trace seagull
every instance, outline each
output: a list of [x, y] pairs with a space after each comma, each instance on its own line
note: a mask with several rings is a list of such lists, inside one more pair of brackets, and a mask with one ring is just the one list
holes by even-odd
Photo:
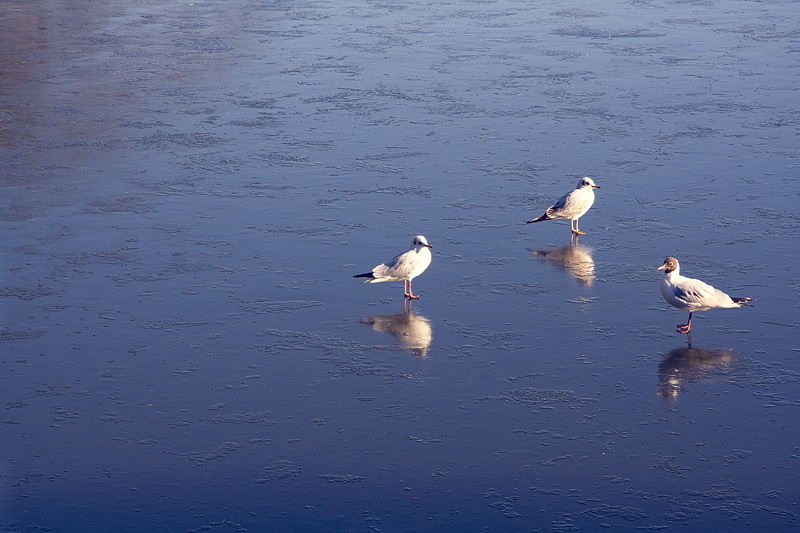
[[658, 270], [664, 270], [665, 274], [660, 283], [660, 289], [663, 297], [668, 303], [677, 308], [689, 312], [688, 323], [677, 325], [679, 333], [690, 333], [692, 312], [721, 308], [736, 308], [756, 300], [749, 298], [734, 298], [702, 281], [682, 276], [680, 272], [678, 260], [668, 256]]
[[586, 235], [578, 229], [578, 219], [588, 211], [594, 202], [595, 198], [594, 189], [599, 188], [590, 177], [584, 177], [578, 183], [576, 188], [563, 196], [542, 215], [539, 217], [528, 221], [527, 223], [532, 223], [546, 220], [557, 219], [571, 219], [571, 231], [573, 235]]
[[419, 295], [413, 295], [411, 288], [411, 281], [425, 271], [432, 261], [431, 247], [423, 235], [417, 235], [412, 242], [410, 250], [398, 255], [387, 263], [378, 265], [371, 272], [352, 276], [356, 278], [369, 278], [364, 283], [375, 283], [389, 281], [404, 281], [404, 298], [419, 299]]

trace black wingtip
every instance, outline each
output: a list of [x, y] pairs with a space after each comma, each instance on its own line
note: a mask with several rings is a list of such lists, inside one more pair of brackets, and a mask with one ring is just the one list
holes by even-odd
[[733, 297], [732, 300], [736, 303], [742, 304], [746, 305], [747, 303], [757, 301], [753, 298], [746, 298], [748, 297], [737, 298]]
[[374, 277], [373, 273], [369, 272], [371, 273], [367, 273], [355, 275], [352, 277], [357, 278], [374, 278]]

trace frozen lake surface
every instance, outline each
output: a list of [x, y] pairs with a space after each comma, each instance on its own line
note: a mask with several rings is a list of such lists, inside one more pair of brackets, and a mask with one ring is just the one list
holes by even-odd
[[[0, 359], [3, 422], [0, 443], [0, 528], [4, 531], [506, 531], [639, 530], [796, 531], [800, 524], [800, 281], [800, 136], [800, 4], [794, 1], [365, 1], [88, 2], [7, 0], [0, 3], [2, 248]], [[696, 313], [690, 343], [674, 330], [687, 316], [661, 299], [658, 268], [667, 256], [679, 258], [683, 274], [757, 301], [751, 307]], [[364, 284], [352, 277], [406, 249], [416, 233], [433, 245], [433, 265], [413, 283], [420, 298], [405, 309], [400, 283]], [[595, 205], [579, 222], [586, 235], [570, 246], [569, 221], [523, 223], [540, 214], [584, 175], [600, 184]]]

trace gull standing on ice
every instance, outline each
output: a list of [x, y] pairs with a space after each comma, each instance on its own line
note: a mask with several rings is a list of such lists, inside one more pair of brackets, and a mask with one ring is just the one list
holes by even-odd
[[677, 325], [679, 333], [690, 333], [692, 312], [721, 308], [736, 308], [756, 300], [749, 298], [734, 298], [702, 281], [682, 276], [680, 272], [678, 260], [668, 256], [658, 270], [664, 270], [665, 274], [660, 283], [660, 288], [662, 295], [666, 301], [676, 308], [689, 312], [688, 323]]
[[404, 281], [404, 298], [419, 299], [419, 295], [413, 295], [411, 288], [411, 281], [425, 271], [432, 261], [431, 247], [423, 235], [417, 235], [412, 242], [410, 250], [395, 257], [387, 263], [376, 266], [371, 272], [352, 276], [356, 278], [363, 277], [368, 279], [364, 283], [375, 283], [389, 281]]
[[571, 231], [573, 235], [586, 235], [578, 229], [578, 219], [588, 211], [594, 202], [595, 198], [594, 189], [599, 188], [590, 177], [584, 177], [578, 183], [576, 188], [563, 196], [540, 217], [530, 220], [526, 223], [532, 223], [546, 220], [557, 219], [571, 219]]

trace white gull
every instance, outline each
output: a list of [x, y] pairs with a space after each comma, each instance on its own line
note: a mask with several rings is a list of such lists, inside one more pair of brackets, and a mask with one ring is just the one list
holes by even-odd
[[364, 283], [374, 283], [390, 281], [404, 281], [404, 297], [418, 300], [419, 295], [413, 295], [411, 288], [411, 281], [427, 269], [432, 260], [431, 247], [423, 235], [417, 235], [412, 242], [410, 250], [398, 255], [388, 262], [377, 266], [371, 272], [352, 276], [356, 278], [362, 277], [368, 278]]
[[594, 202], [595, 199], [594, 188], [601, 188], [595, 184], [592, 179], [588, 177], [584, 177], [578, 183], [575, 189], [561, 197], [555, 204], [548, 208], [544, 214], [537, 218], [528, 221], [527, 223], [532, 223], [546, 220], [557, 219], [571, 219], [571, 230], [573, 235], [586, 235], [578, 229], [578, 219], [588, 211]]
[[678, 324], [679, 333], [689, 333], [691, 328], [691, 321], [693, 312], [722, 308], [737, 308], [755, 300], [751, 298], [741, 297], [731, 297], [725, 293], [702, 281], [681, 275], [678, 260], [669, 256], [657, 270], [664, 270], [665, 274], [660, 283], [660, 288], [662, 295], [666, 301], [676, 308], [689, 312], [688, 324]]

